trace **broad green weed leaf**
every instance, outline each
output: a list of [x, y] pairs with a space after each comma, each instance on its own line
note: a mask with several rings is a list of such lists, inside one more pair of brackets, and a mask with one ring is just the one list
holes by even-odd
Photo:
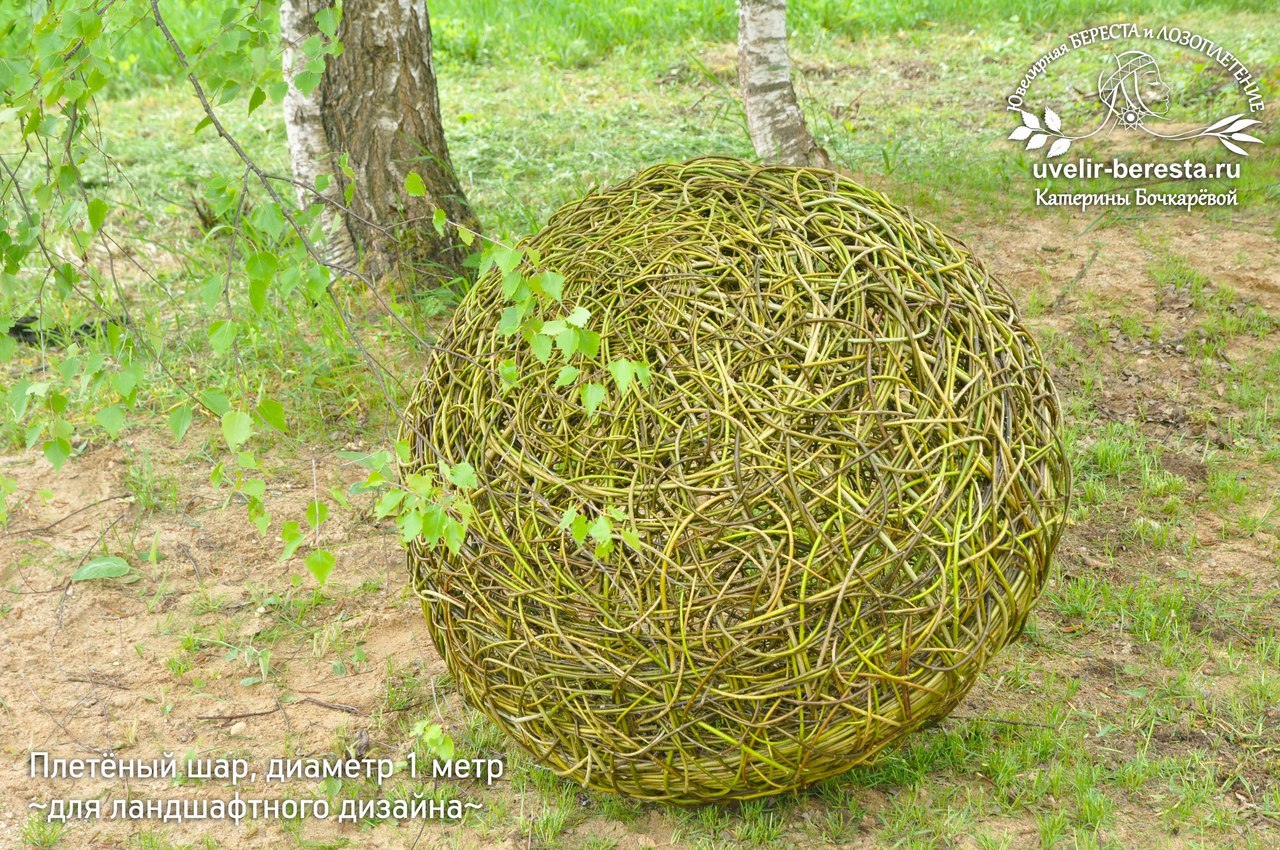
[[122, 577], [130, 572], [130, 566], [121, 558], [114, 556], [108, 556], [95, 559], [83, 565], [71, 577], [72, 582], [109, 579]]

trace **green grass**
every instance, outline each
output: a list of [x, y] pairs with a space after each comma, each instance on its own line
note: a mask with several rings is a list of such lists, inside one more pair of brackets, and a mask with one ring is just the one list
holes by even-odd
[[[617, 55], [656, 50], [693, 41], [729, 42], [736, 39], [736, 6], [732, 0], [651, 0], [645, 3], [529, 0], [443, 0], [430, 4], [435, 49], [446, 59], [473, 64], [538, 58], [559, 68], [579, 68], [614, 59]], [[863, 39], [878, 34], [930, 29], [936, 26], [999, 28], [1033, 36], [1051, 30], [1151, 15], [1169, 18], [1191, 12], [1270, 12], [1268, 0], [1136, 0], [1056, 0], [1037, 4], [1023, 0], [917, 0], [902, 3], [886, 2], [850, 3], [839, 0], [793, 0], [788, 5], [788, 29], [804, 42]], [[114, 4], [107, 19], [120, 35], [113, 51], [116, 92], [136, 91], [172, 77], [177, 67], [147, 13], [147, 5], [135, 0]], [[167, 23], [190, 54], [197, 55], [220, 24], [224, 6], [206, 1], [161, 6]], [[251, 7], [243, 0], [238, 1], [242, 14]]]
[[64, 822], [48, 822], [42, 813], [33, 813], [22, 823], [18, 831], [22, 846], [36, 850], [49, 850], [58, 846], [70, 831], [70, 827]]

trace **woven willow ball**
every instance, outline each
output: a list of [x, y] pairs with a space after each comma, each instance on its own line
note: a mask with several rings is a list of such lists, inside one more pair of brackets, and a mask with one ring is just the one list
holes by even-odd
[[[554, 304], [548, 318], [585, 306], [602, 341], [595, 361], [577, 355], [578, 382], [557, 388], [561, 352], [541, 363], [524, 340], [496, 332], [505, 297], [499, 268], [482, 277], [453, 317], [411, 402], [405, 433], [414, 453], [404, 472], [469, 461], [480, 481], [461, 553], [412, 543], [409, 563], [434, 641], [465, 697], [545, 766], [587, 785], [645, 799], [687, 802], [750, 798], [787, 791], [865, 763], [907, 733], [952, 711], [996, 652], [1018, 634], [1045, 578], [1067, 506], [1069, 473], [1058, 434], [1060, 410], [1048, 373], [1009, 296], [961, 244], [875, 193], [829, 171], [755, 165], [719, 158], [656, 166], [560, 209], [523, 247], [540, 255], [539, 268], [564, 275], [563, 306]], [[613, 507], [628, 517], [612, 524], [638, 534], [638, 549], [619, 540], [605, 558], [557, 526], [571, 507], [591, 522]], [[593, 417], [582, 407], [582, 383], [613, 384], [605, 365], [621, 357], [651, 364], [650, 387], [611, 395]], [[521, 380], [512, 388], [499, 372], [513, 358]]]

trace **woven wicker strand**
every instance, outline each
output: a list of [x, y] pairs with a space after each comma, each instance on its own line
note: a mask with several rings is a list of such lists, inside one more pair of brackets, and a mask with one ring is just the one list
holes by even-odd
[[[482, 276], [451, 320], [410, 405], [404, 434], [414, 448], [406, 473], [467, 460], [481, 480], [461, 553], [411, 543], [410, 568], [433, 639], [465, 698], [540, 762], [589, 786], [645, 799], [687, 802], [745, 799], [783, 792], [844, 772], [956, 707], [992, 656], [1018, 634], [1045, 580], [1067, 507], [1070, 477], [1059, 436], [1059, 404], [1045, 366], [1010, 297], [961, 244], [876, 193], [832, 172], [706, 158], [654, 167], [560, 209], [523, 247], [536, 249], [541, 268], [564, 274], [564, 310], [586, 306], [602, 339], [597, 361], [577, 360], [583, 381], [611, 382], [604, 366], [617, 357], [648, 361], [653, 375], [647, 391], [612, 394], [595, 416], [586, 415], [576, 386], [554, 387], [562, 361], [538, 362], [525, 343], [495, 330], [503, 298], [500, 271]], [[642, 541], [639, 550], [621, 544], [603, 561], [557, 526], [571, 506], [588, 515], [619, 507]], [[515, 358], [521, 382], [506, 387], [497, 364]]]

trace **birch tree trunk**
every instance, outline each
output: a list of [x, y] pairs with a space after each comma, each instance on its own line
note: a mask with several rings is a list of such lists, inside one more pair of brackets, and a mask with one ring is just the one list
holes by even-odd
[[[441, 237], [430, 222], [435, 209], [443, 208], [449, 220], [479, 231], [479, 226], [452, 169], [441, 122], [431, 48], [430, 24], [425, 0], [344, 0], [337, 36], [344, 48], [340, 55], [328, 58], [320, 85], [306, 95], [294, 83], [308, 61], [300, 46], [318, 31], [314, 14], [334, 5], [333, 0], [283, 0], [281, 13], [285, 75], [290, 84], [285, 100], [285, 118], [296, 181], [311, 187], [320, 172], [333, 175], [328, 197], [341, 201], [349, 185], [352, 193], [345, 213], [331, 207], [324, 216], [332, 261], [353, 269], [358, 255], [366, 272], [377, 278], [398, 271], [412, 280], [450, 278], [458, 273], [467, 252], [450, 226]], [[411, 170], [421, 176], [424, 194], [412, 197], [405, 190], [405, 179]], [[340, 155], [346, 154], [350, 178], [337, 166]]]
[[738, 0], [739, 23], [738, 32], [738, 61], [739, 79], [750, 136], [757, 155], [764, 160], [789, 165], [831, 167], [827, 153], [815, 143], [807, 128], [792, 85], [786, 42], [786, 0]]
[[[283, 74], [288, 86], [283, 102], [286, 132], [299, 204], [305, 208], [318, 199], [308, 187], [316, 187], [316, 178], [323, 174], [335, 175], [339, 172], [338, 159], [328, 139], [322, 117], [324, 106], [321, 87], [316, 87], [304, 94], [296, 85], [297, 76], [305, 72], [308, 59], [300, 47], [308, 38], [321, 36], [314, 16], [331, 5], [332, 0], [284, 0], [281, 4], [281, 21]], [[329, 261], [342, 268], [354, 269], [358, 262], [358, 254], [344, 215], [327, 202], [321, 211]], [[337, 181], [331, 181], [321, 196], [331, 202], [341, 202], [342, 194]]]

